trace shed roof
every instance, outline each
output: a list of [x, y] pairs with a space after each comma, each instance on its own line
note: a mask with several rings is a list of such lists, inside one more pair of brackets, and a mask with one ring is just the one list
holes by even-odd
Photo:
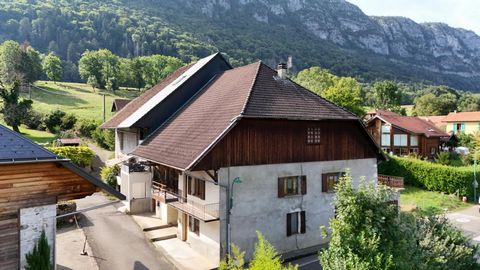
[[354, 120], [358, 121], [357, 117], [345, 109], [339, 107], [308, 90], [287, 79], [281, 79], [277, 77], [277, 72], [260, 62], [225, 71], [215, 78], [175, 115], [159, 128], [131, 153], [132, 154], [166, 165], [180, 169], [191, 169], [236, 123], [242, 117], [259, 118], [301, 120], [323, 120], [327, 119]]

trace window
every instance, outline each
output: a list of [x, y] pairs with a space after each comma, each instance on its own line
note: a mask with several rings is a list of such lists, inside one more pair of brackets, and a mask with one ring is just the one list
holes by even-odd
[[418, 146], [418, 136], [416, 135], [411, 135], [410, 138], [410, 146]]
[[436, 153], [436, 148], [435, 147], [431, 147], [430, 152], [431, 155], [435, 155]]
[[407, 146], [407, 138], [408, 138], [407, 134], [394, 134], [394, 145], [397, 146]]
[[189, 231], [195, 233], [197, 235], [199, 235], [199, 220], [191, 216], [189, 216]]
[[343, 173], [335, 172], [337, 173], [332, 173], [322, 174], [322, 192], [334, 192], [334, 189], [336, 184], [339, 180]]
[[381, 145], [384, 146], [390, 146], [391, 142], [390, 135], [391, 126], [386, 125], [382, 125], [381, 128]]
[[307, 144], [320, 144], [321, 140], [321, 129], [318, 127], [309, 127], [311, 128], [307, 128]]
[[278, 196], [279, 198], [287, 196], [297, 195], [301, 193], [302, 195], [306, 194], [306, 176], [289, 176], [287, 177], [279, 177], [278, 180]]
[[205, 200], [205, 181], [202, 180], [194, 177], [188, 176], [187, 178], [188, 184], [187, 182], [188, 187], [187, 191], [188, 195], [191, 195], [199, 198], [203, 200]]
[[306, 224], [305, 215], [305, 211], [301, 211], [297, 212], [289, 213], [287, 215], [287, 236], [289, 236], [297, 234], [304, 234], [306, 231], [305, 222]]

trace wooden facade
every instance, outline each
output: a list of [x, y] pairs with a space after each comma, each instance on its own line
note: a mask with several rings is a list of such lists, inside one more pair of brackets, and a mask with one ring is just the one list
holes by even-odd
[[[288, 163], [298, 162], [344, 160], [372, 158], [378, 158], [377, 147], [369, 137], [360, 122], [354, 121], [331, 120], [319, 121], [302, 121], [259, 119], [252, 119], [244, 118], [195, 166], [194, 170], [215, 170], [222, 167]], [[307, 131], [310, 127], [320, 130], [320, 143], [307, 143]]]
[[[376, 118], [368, 123], [367, 129], [377, 143], [384, 151], [388, 153], [392, 152], [396, 155], [407, 155], [411, 153], [416, 153], [420, 156], [429, 158], [433, 159], [440, 150], [441, 141], [440, 137], [427, 137], [423, 134], [416, 134], [394, 126], [390, 130], [390, 144], [387, 146], [382, 144], [381, 137], [381, 133], [382, 119]], [[399, 146], [394, 144], [394, 134], [407, 134], [407, 146]], [[418, 140], [418, 145], [411, 145], [411, 136], [417, 136]]]
[[64, 167], [58, 162], [45, 162], [41, 163], [8, 164], [0, 165], [0, 269], [18, 269], [19, 265], [19, 209], [56, 203], [60, 200], [67, 200], [81, 198], [88, 196], [97, 191], [97, 187], [72, 171]]

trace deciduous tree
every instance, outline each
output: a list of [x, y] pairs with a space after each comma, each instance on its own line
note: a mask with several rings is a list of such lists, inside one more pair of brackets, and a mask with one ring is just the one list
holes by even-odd
[[49, 79], [55, 82], [60, 80], [62, 73], [62, 63], [59, 57], [57, 56], [53, 53], [50, 53], [44, 58], [43, 63], [43, 69]]

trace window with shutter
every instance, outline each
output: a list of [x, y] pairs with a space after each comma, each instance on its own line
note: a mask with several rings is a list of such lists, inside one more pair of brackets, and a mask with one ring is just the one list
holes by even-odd
[[202, 180], [194, 177], [188, 176], [187, 181], [189, 182], [187, 183], [188, 187], [187, 188], [188, 194], [199, 198], [203, 200], [205, 200], [205, 181]]
[[298, 212], [288, 213], [287, 216], [287, 222], [286, 226], [287, 232], [287, 236], [289, 236], [297, 234], [302, 234], [306, 232], [306, 222], [305, 211], [300, 211]]
[[297, 195], [302, 194], [302, 195], [306, 194], [306, 176], [289, 176], [287, 177], [279, 177], [278, 180], [278, 196], [279, 198], [287, 196]]
[[343, 173], [336, 172], [334, 173], [330, 173], [322, 174], [322, 192], [334, 192], [336, 183], [338, 183], [339, 180]]

